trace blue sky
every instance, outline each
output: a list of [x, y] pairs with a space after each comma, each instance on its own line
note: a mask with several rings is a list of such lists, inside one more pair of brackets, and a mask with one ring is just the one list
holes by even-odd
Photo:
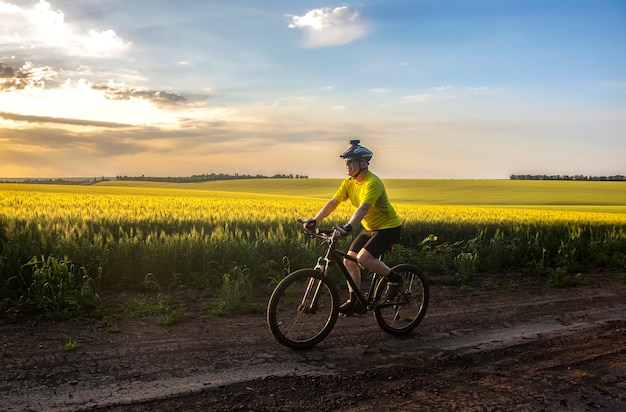
[[570, 174], [603, 175], [626, 174], [626, 2], [622, 0], [579, 1], [575, 0], [377, 0], [354, 3], [281, 0], [177, 1], [155, 0], [56, 0], [0, 1], [0, 177], [53, 177], [129, 175], [182, 176], [205, 173], [298, 174], [313, 177], [341, 177], [345, 173], [339, 155], [355, 137], [375, 152], [371, 168], [383, 178], [508, 178], [510, 174]]

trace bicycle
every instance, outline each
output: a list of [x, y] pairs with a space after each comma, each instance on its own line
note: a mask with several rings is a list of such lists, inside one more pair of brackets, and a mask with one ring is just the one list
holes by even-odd
[[342, 251], [337, 249], [337, 243], [333, 236], [335, 229], [324, 229], [303, 230], [310, 236], [328, 244], [325, 254], [317, 259], [315, 267], [296, 270], [281, 280], [275, 288], [269, 300], [267, 308], [267, 320], [270, 331], [278, 342], [291, 349], [309, 349], [322, 341], [332, 330], [339, 316], [339, 293], [337, 287], [328, 275], [331, 263], [336, 263], [361, 304], [360, 315], [372, 311], [378, 324], [385, 332], [394, 335], [404, 335], [410, 333], [423, 320], [428, 307], [430, 295], [429, 286], [425, 277], [416, 266], [409, 264], [400, 264], [391, 268], [403, 276], [402, 288], [393, 302], [381, 302], [381, 297], [385, 290], [387, 279], [373, 272], [368, 293], [363, 294], [356, 285], [342, 261], [346, 259], [357, 262], [355, 258]]

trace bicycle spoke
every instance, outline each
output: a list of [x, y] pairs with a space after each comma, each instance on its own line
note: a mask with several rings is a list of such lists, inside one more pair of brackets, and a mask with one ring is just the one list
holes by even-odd
[[[420, 323], [424, 316], [428, 305], [429, 295], [428, 285], [423, 277], [414, 266], [408, 265], [399, 265], [396, 270], [401, 274], [403, 281], [401, 290], [395, 301], [379, 305], [375, 309], [375, 315], [380, 327], [389, 333], [394, 334], [404, 334], [409, 332], [413, 329]], [[376, 292], [376, 297], [379, 299], [383, 292], [385, 282], [381, 282]]]
[[297, 349], [302, 349], [310, 347], [322, 340], [331, 330], [337, 318], [336, 301], [336, 290], [317, 272], [310, 270], [301, 270], [285, 278], [277, 287], [271, 298], [268, 307], [268, 323], [272, 332], [278, 341], [286, 346]]

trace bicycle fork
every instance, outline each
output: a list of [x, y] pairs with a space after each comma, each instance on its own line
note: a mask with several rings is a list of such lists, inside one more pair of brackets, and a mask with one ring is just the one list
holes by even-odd
[[[301, 311], [306, 314], [314, 314], [318, 308], [318, 300], [323, 284], [322, 280], [311, 277], [307, 285], [300, 307]], [[322, 274], [324, 277], [330, 261], [327, 257], [319, 257], [316, 265], [314, 269]]]
[[318, 301], [321, 288], [323, 283], [321, 279], [310, 278], [304, 295], [301, 302], [300, 307], [302, 312], [306, 314], [313, 314], [317, 312], [318, 306]]

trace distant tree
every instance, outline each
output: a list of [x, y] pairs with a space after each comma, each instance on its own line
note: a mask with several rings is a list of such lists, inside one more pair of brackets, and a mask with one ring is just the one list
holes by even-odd
[[[140, 176], [122, 176], [120, 175], [116, 176], [116, 180], [121, 181], [142, 181], [163, 182], [182, 183], [201, 182], [221, 180], [261, 179], [265, 179], [269, 178], [268, 176], [258, 175], [244, 175], [237, 173], [233, 175], [220, 173], [220, 174], [211, 173], [211, 174], [194, 175], [185, 177], [154, 177], [142, 175]], [[287, 175], [283, 174], [277, 174], [271, 177], [274, 178], [307, 178], [302, 175], [295, 175], [291, 174]]]
[[583, 181], [626, 181], [626, 177], [622, 175], [604, 176], [596, 176], [574, 175], [573, 176], [567, 175], [519, 175], [513, 174], [508, 178], [511, 180], [560, 180]]

